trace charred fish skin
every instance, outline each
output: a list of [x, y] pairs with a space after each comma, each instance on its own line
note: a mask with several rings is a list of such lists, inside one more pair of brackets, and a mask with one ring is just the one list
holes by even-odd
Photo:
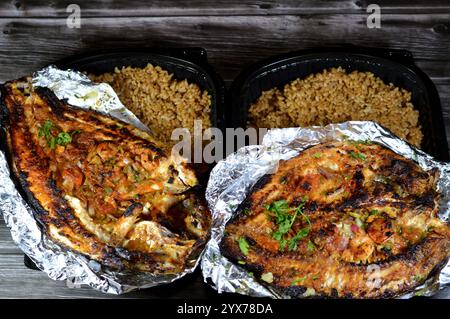
[[36, 219], [50, 238], [62, 246], [115, 269], [132, 269], [164, 274], [178, 273], [184, 269], [189, 258], [199, 254], [209, 235], [210, 215], [203, 198], [197, 190], [198, 183], [194, 172], [181, 163], [166, 155], [159, 143], [148, 134], [130, 125], [98, 112], [73, 107], [58, 99], [50, 90], [43, 88], [31, 88], [28, 78], [5, 83], [1, 88], [1, 120], [6, 152], [11, 168], [11, 175], [34, 212]]
[[264, 176], [253, 188], [226, 226], [224, 237], [220, 245], [224, 255], [261, 278], [261, 282], [290, 297], [308, 296], [340, 298], [380, 298], [393, 297], [409, 291], [421, 284], [432, 274], [444, 266], [450, 255], [450, 227], [437, 217], [439, 196], [437, 189], [438, 170], [424, 171], [414, 161], [401, 157], [383, 146], [365, 141], [324, 142], [308, 149], [297, 156], [281, 163], [276, 173]]

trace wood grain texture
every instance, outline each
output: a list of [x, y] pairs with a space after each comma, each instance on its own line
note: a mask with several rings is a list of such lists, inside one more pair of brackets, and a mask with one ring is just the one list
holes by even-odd
[[201, 275], [199, 269], [193, 274], [179, 280], [174, 284], [151, 288], [142, 291], [132, 292], [121, 296], [109, 295], [98, 292], [87, 286], [77, 287], [68, 287], [65, 281], [59, 281], [51, 280], [45, 273], [35, 270], [31, 270], [24, 266], [24, 256], [20, 249], [16, 246], [11, 237], [9, 230], [0, 215], [0, 298], [106, 298], [185, 298], [188, 296], [194, 296], [198, 298], [215, 298], [217, 294], [210, 288], [203, 284]]
[[133, 17], [140, 16], [198, 16], [207, 15], [224, 16], [241, 15], [269, 15], [335, 13], [355, 14], [365, 12], [368, 5], [376, 2], [381, 8], [383, 13], [399, 12], [403, 13], [416, 12], [420, 9], [422, 13], [441, 13], [450, 12], [450, 4], [444, 0], [435, 0], [429, 1], [424, 5], [423, 1], [416, 0], [410, 1], [406, 0], [394, 1], [384, 0], [380, 1], [360, 0], [331, 0], [327, 1], [321, 0], [309, 0], [303, 1], [293, 0], [271, 1], [248, 1], [231, 0], [225, 1], [197, 0], [191, 1], [164, 0], [148, 1], [139, 0], [129, 1], [125, 0], [113, 1], [98, 0], [88, 1], [61, 0], [51, 2], [43, 0], [11, 0], [0, 3], [0, 17], [67, 17], [66, 9], [69, 4], [75, 3], [79, 5], [82, 11], [82, 15], [86, 17], [123, 16]]
[[437, 88], [440, 96], [444, 122], [446, 132], [447, 140], [450, 147], [450, 79], [442, 79], [438, 78], [433, 80], [433, 81]]
[[450, 61], [447, 56], [450, 45], [450, 14], [421, 15], [386, 15], [382, 23], [382, 29], [367, 29], [365, 15], [354, 15], [350, 20], [347, 15], [337, 14], [324, 15], [253, 16], [243, 17], [238, 16], [214, 17], [163, 17], [123, 18], [85, 18], [80, 29], [68, 29], [65, 19], [0, 19], [0, 63], [3, 67], [0, 71], [0, 81], [18, 77], [31, 72], [49, 63], [72, 54], [94, 49], [122, 47], [164, 47], [197, 46], [204, 47], [208, 52], [211, 63], [227, 81], [232, 80], [243, 67], [268, 56], [293, 50], [318, 46], [340, 46], [344, 43], [365, 46], [374, 46], [397, 48], [406, 48], [412, 51], [420, 67], [432, 77], [450, 77]]
[[[186, 1], [166, 0], [147, 1], [105, 0], [80, 1], [66, 0], [51, 1], [37, 0], [8, 0], [0, 2], [0, 82], [28, 74], [50, 63], [70, 55], [91, 50], [124, 47], [181, 47], [198, 46], [207, 49], [210, 62], [225, 80], [229, 84], [244, 67], [264, 58], [289, 51], [319, 46], [340, 46], [344, 43], [362, 46], [375, 46], [410, 50], [414, 55], [418, 65], [431, 77], [440, 94], [448, 141], [450, 140], [450, 0], [416, 0], [376, 1], [382, 11], [381, 29], [368, 29], [366, 25], [366, 6], [375, 1], [365, 0], [323, 0], [241, 1], [237, 0], [223, 1], [199, 0]], [[174, 284], [131, 293], [119, 297], [101, 294], [88, 287], [73, 289], [66, 287], [64, 282], [50, 280], [44, 273], [27, 269], [23, 264], [23, 256], [12, 240], [9, 231], [1, 219], [0, 224], [0, 298], [177, 298], [190, 297], [223, 298], [204, 284], [198, 272]], [[75, 2], [81, 6], [82, 29], [69, 29], [66, 25], [67, 5]], [[450, 298], [450, 288], [434, 296], [440, 298]]]

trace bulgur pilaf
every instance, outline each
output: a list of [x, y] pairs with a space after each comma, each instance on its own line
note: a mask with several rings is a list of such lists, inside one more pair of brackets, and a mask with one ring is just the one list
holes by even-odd
[[263, 128], [276, 128], [302, 126], [324, 125], [352, 120], [369, 120], [377, 122], [391, 130], [395, 134], [416, 146], [420, 146], [423, 136], [419, 122], [419, 112], [415, 110], [411, 101], [411, 93], [404, 89], [396, 87], [391, 83], [387, 85], [372, 73], [354, 71], [348, 74], [342, 67], [325, 70], [321, 73], [313, 74], [303, 79], [297, 79], [286, 85], [283, 90], [275, 88], [263, 92], [261, 96], [249, 107], [249, 119], [250, 125]]
[[173, 79], [173, 75], [160, 67], [149, 64], [144, 68], [124, 67], [120, 69], [116, 68], [113, 73], [106, 73], [97, 76], [90, 74], [90, 79], [95, 82], [106, 82], [112, 86], [122, 103], [140, 119], [144, 124], [148, 126], [158, 140], [169, 145], [174, 144], [171, 140], [171, 133], [176, 128], [188, 128], [193, 135], [194, 120], [202, 120], [203, 129], [211, 127], [210, 113], [211, 99], [207, 91], [202, 91], [196, 84], [188, 83], [186, 79], [181, 81]]

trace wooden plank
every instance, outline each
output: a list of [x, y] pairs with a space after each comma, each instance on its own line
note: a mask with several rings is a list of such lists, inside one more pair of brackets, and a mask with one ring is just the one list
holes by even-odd
[[2, 255], [0, 257], [0, 278], [1, 282], [0, 289], [0, 298], [25, 298], [29, 299], [36, 298], [59, 298], [63, 297], [70, 298], [103, 298], [107, 296], [93, 290], [88, 287], [84, 287], [76, 289], [71, 289], [66, 286], [65, 282], [51, 280], [44, 272], [27, 269], [23, 264], [23, 255]]
[[[20, 251], [13, 241], [9, 230], [4, 223], [4, 222], [2, 217], [0, 213], [0, 221], [1, 219], [0, 226], [0, 254], [3, 255], [15, 255], [20, 254]], [[0, 267], [2, 266], [2, 262], [0, 260]]]
[[44, 273], [40, 271], [27, 269], [23, 264], [23, 255], [6, 255], [0, 254], [0, 298], [24, 298], [28, 299], [37, 298], [135, 298], [186, 298], [190, 296], [198, 298], [214, 297], [215, 293], [203, 284], [201, 276], [199, 272], [186, 278], [181, 279], [174, 284], [161, 286], [133, 292], [118, 296], [110, 294], [104, 294], [93, 289], [88, 286], [76, 287], [68, 287], [65, 281], [60, 281], [52, 280]]
[[[293, 0], [271, 1], [248, 1], [240, 1], [236, 0], [226, 1], [194, 0], [187, 3], [175, 0], [166, 0], [146, 1], [138, 0], [131, 1], [121, 0], [117, 1], [93, 0], [92, 1], [74, 2], [80, 5], [84, 17], [123, 16], [171, 16], [232, 15], [270, 15], [324, 13], [364, 13], [368, 5], [374, 2], [370, 0], [345, 0], [319, 1], [313, 0], [299, 1]], [[75, 1], [71, 0], [61, 0], [50, 2], [43, 0], [30, 1], [22, 0], [13, 0], [0, 3], [0, 17], [64, 17], [68, 15], [66, 8]], [[375, 2], [381, 7], [383, 13], [403, 12], [401, 13], [416, 12], [420, 9], [422, 13], [439, 13], [450, 12], [450, 2], [443, 0], [422, 1], [416, 0], [411, 1], [406, 0], [394, 1], [383, 0]]]
[[433, 79], [433, 81], [436, 86], [439, 93], [441, 102], [444, 121], [447, 139], [447, 141], [450, 147], [450, 79]]
[[[299, 2], [294, 0], [289, 0], [279, 1], [275, 3], [270, 1], [219, 1], [199, 0], [191, 1], [187, 4], [174, 0], [159, 0], [150, 2], [146, 1], [107, 1], [95, 0], [92, 1], [80, 3], [83, 16], [184, 16], [217, 15], [254, 15], [281, 14], [301, 12], [339, 12], [341, 11], [350, 12], [355, 10], [360, 11], [361, 7], [354, 3], [354, 1], [315, 1], [311, 0]], [[61, 0], [49, 5], [47, 1], [40, 0], [36, 1], [22, 1], [18, 0], [5, 3], [0, 6], [0, 16], [7, 17], [15, 16], [20, 17], [56, 17], [67, 16], [66, 9], [69, 4], [74, 2], [70, 0]]]
[[[17, 17], [0, 19], [0, 82], [24, 75], [62, 57], [89, 49], [131, 46], [201, 46], [207, 49], [212, 63], [229, 84], [244, 66], [271, 55], [297, 49], [321, 45], [340, 45], [343, 38], [354, 44], [369, 46], [388, 46], [392, 48], [407, 48], [415, 54], [419, 66], [432, 77], [440, 93], [448, 140], [450, 141], [450, 59], [448, 55], [450, 41], [448, 1], [428, 1], [424, 4], [417, 1], [378, 1], [382, 8], [382, 12], [422, 12], [408, 15], [398, 14], [383, 14], [382, 29], [368, 30], [365, 23], [366, 15], [363, 10], [369, 1], [303, 1], [301, 7], [297, 1], [280, 1], [275, 4], [265, 1], [192, 1], [185, 7], [174, 1], [153, 1], [149, 7], [145, 1], [116, 1], [112, 4], [106, 1], [95, 0], [82, 3], [82, 17], [93, 17], [109, 15], [123, 18], [83, 18], [81, 29], [68, 29], [65, 24], [65, 6], [73, 1], [58, 1], [48, 6], [46, 1], [19, 1], [20, 5], [15, 5], [16, 1], [0, 3], [0, 16]], [[23, 256], [10, 237], [9, 230], [0, 221], [0, 297], [37, 298], [112, 297], [95, 292], [91, 288], [68, 289], [63, 282], [52, 281], [43, 273], [26, 269], [23, 265]], [[205, 287], [197, 274], [183, 282], [132, 293], [121, 297], [139, 298], [200, 296], [207, 297], [218, 297], [210, 289]], [[450, 288], [438, 295], [450, 299]], [[131, 19], [127, 16], [151, 16]], [[440, 13], [432, 15], [423, 14], [431, 12]], [[60, 19], [46, 19], [53, 16]]]
[[94, 49], [119, 47], [186, 46], [199, 46], [207, 49], [212, 64], [227, 81], [232, 80], [243, 67], [268, 56], [292, 50], [318, 46], [341, 46], [344, 42], [365, 46], [375, 46], [408, 49], [412, 51], [421, 67], [432, 77], [450, 77], [448, 50], [450, 46], [450, 31], [446, 28], [450, 20], [450, 14], [421, 15], [384, 15], [381, 29], [367, 29], [365, 15], [350, 15], [333, 14], [329, 15], [309, 15], [229, 17], [151, 17], [130, 19], [126, 18], [85, 18], [80, 29], [71, 29], [66, 26], [65, 19], [0, 19], [0, 66], [0, 82], [24, 75], [54, 61], [72, 54]]
[[[65, 282], [52, 280], [43, 272], [29, 269], [24, 266], [23, 259], [23, 254], [13, 241], [9, 231], [0, 215], [0, 298], [40, 298], [44, 297], [57, 298], [117, 298], [117, 296], [103, 294], [94, 290], [87, 286], [76, 288], [69, 288]], [[130, 293], [119, 297], [124, 298], [181, 298], [191, 295], [200, 298], [209, 297], [213, 291], [203, 286], [201, 275], [198, 271], [196, 273], [180, 280], [174, 285], [150, 288], [143, 291]]]

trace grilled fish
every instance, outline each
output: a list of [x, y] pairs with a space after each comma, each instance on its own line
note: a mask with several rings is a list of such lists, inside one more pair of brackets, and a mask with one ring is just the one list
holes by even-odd
[[165, 154], [161, 145], [148, 134], [128, 124], [100, 113], [71, 106], [60, 100], [49, 90], [44, 88], [31, 88], [27, 79], [5, 83], [2, 88], [2, 124], [6, 137], [6, 146], [14, 179], [19, 185], [28, 201], [34, 209], [36, 218], [51, 239], [63, 246], [115, 269], [135, 269], [161, 274], [177, 273], [183, 270], [189, 257], [197, 255], [209, 236], [210, 214], [203, 199], [198, 192], [199, 186], [195, 174], [185, 163]]
[[368, 142], [345, 141], [324, 143], [311, 147], [292, 159], [281, 162], [276, 173], [264, 176], [254, 187], [225, 228], [225, 234], [220, 246], [223, 254], [260, 278], [261, 282], [287, 296], [314, 296], [348, 298], [373, 298], [397, 296], [421, 284], [431, 275], [445, 264], [449, 257], [450, 237], [450, 227], [437, 217], [439, 194], [436, 189], [438, 170], [423, 171], [414, 161], [405, 158], [380, 145]]

